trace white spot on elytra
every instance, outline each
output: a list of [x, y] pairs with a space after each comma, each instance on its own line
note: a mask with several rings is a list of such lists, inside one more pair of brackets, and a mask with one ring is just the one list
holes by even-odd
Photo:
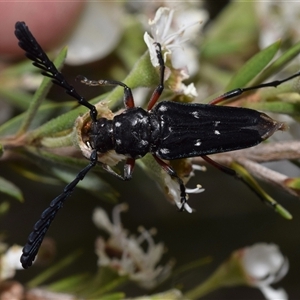
[[215, 129], [214, 134], [219, 135], [220, 135], [220, 133], [217, 129], [216, 131]]
[[202, 143], [200, 139], [196, 140], [196, 143], [193, 145], [196, 146], [200, 146]]
[[119, 139], [116, 139], [116, 143], [117, 145], [121, 145], [122, 143], [123, 142]]
[[166, 148], [162, 148], [160, 151], [162, 154], [166, 154], [170, 152], [170, 150]]
[[115, 126], [118, 127], [122, 126], [121, 125], [121, 123], [119, 122], [115, 122]]
[[167, 107], [164, 105], [162, 105], [159, 107], [159, 111], [163, 111], [161, 112], [167, 111]]
[[148, 123], [148, 118], [146, 117], [142, 117], [144, 118], [140, 119], [141, 123], [146, 124]]
[[195, 112], [191, 112], [191, 113], [194, 117], [195, 118], [199, 119], [200, 118], [199, 113], [198, 111], [193, 111]]
[[148, 145], [148, 141], [144, 140], [142, 140], [140, 141], [141, 145]]
[[216, 127], [220, 124], [220, 121], [215, 121], [214, 124], [215, 128]]

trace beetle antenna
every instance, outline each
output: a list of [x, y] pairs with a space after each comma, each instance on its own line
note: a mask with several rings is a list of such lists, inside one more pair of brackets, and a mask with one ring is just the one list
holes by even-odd
[[74, 180], [66, 186], [61, 194], [51, 201], [50, 205], [47, 209], [43, 211], [39, 220], [35, 224], [32, 231], [29, 236], [26, 244], [23, 249], [23, 253], [20, 260], [24, 269], [26, 269], [31, 266], [37, 254], [45, 235], [57, 213], [63, 205], [65, 201], [71, 194], [76, 186], [97, 163], [97, 152], [95, 149], [90, 156], [90, 163], [83, 169], [79, 172]]
[[78, 94], [74, 87], [68, 83], [62, 74], [58, 70], [53, 63], [48, 57], [36, 40], [24, 22], [17, 22], [15, 26], [15, 35], [19, 41], [18, 45], [25, 51], [28, 58], [33, 61], [33, 65], [43, 70], [42, 74], [45, 76], [50, 77], [54, 83], [60, 86], [65, 89], [66, 93], [76, 99], [80, 105], [87, 107], [90, 111], [91, 119], [95, 122], [97, 119], [97, 112], [96, 107], [88, 102], [85, 98]]

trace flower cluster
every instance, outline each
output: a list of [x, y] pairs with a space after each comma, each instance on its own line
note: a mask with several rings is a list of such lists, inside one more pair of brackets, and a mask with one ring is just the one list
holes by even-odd
[[273, 244], [258, 243], [251, 247], [247, 247], [243, 249], [237, 251], [236, 254], [239, 257], [245, 273], [246, 281], [250, 286], [259, 288], [266, 298], [271, 300], [274, 299], [279, 299], [283, 300], [288, 298], [287, 294], [282, 288], [275, 290], [270, 285], [275, 283], [281, 280], [287, 273], [289, 268], [289, 264], [287, 258], [282, 255], [277, 245]]
[[[140, 235], [136, 237], [128, 233], [122, 226], [120, 218], [120, 212], [127, 210], [127, 205], [121, 204], [114, 207], [112, 215], [112, 223], [103, 209], [98, 208], [94, 211], [93, 220], [96, 226], [100, 229], [105, 231], [109, 234], [109, 238], [105, 240], [104, 238], [99, 237], [96, 242], [96, 253], [98, 256], [98, 265], [102, 267], [108, 267], [116, 271], [121, 276], [128, 276], [130, 280], [134, 281], [141, 286], [145, 288], [152, 288], [164, 280], [169, 276], [172, 269], [172, 262], [170, 262], [165, 266], [157, 265], [162, 256], [165, 251], [163, 243], [155, 244], [151, 232], [143, 228], [140, 228]], [[142, 246], [143, 242], [147, 244], [146, 251]]]
[[[179, 24], [179, 30], [175, 24], [183, 22], [181, 21], [180, 14], [172, 9], [166, 7], [162, 7], [157, 10], [154, 19], [149, 21], [151, 36], [145, 31], [144, 40], [147, 45], [149, 51], [152, 64], [155, 68], [159, 66], [156, 51], [156, 43], [161, 44], [164, 55], [164, 60], [171, 70], [166, 75], [170, 89], [177, 93], [185, 95], [191, 98], [195, 98], [198, 94], [192, 82], [187, 87], [182, 81], [188, 78], [191, 70], [195, 71], [195, 66], [198, 66], [198, 61], [195, 52], [186, 43], [197, 31], [202, 21], [206, 21], [207, 15], [204, 11], [200, 11], [196, 14], [194, 11], [188, 18], [185, 14], [184, 25]], [[176, 18], [174, 18], [174, 13], [177, 13]]]

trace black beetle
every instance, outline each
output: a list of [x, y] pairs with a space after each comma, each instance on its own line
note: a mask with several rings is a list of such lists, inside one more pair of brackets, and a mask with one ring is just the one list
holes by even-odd
[[[185, 104], [168, 101], [162, 101], [156, 104], [164, 88], [164, 62], [161, 51], [161, 47], [157, 42], [157, 55], [160, 65], [160, 82], [152, 94], [146, 111], [139, 107], [135, 107], [131, 89], [122, 82], [110, 80], [93, 81], [81, 76], [77, 77], [86, 85], [116, 85], [124, 88], [124, 98], [125, 110], [111, 119], [99, 117], [96, 107], [79, 95], [76, 91], [65, 79], [50, 60], [33, 36], [24, 22], [17, 22], [15, 26], [15, 34], [19, 41], [19, 46], [26, 52], [26, 56], [33, 61], [33, 65], [43, 70], [42, 74], [51, 77], [54, 83], [59, 85], [82, 105], [87, 107], [90, 111], [90, 122], [85, 125], [85, 144], [88, 150], [86, 155], [90, 162], [76, 177], [73, 181], [64, 188], [63, 192], [52, 201], [50, 205], [42, 214], [29, 237], [21, 258], [21, 262], [24, 268], [31, 266], [46, 233], [57, 212], [76, 186], [95, 165], [99, 162], [105, 170], [123, 180], [129, 180], [132, 176], [135, 160], [150, 152], [162, 168], [172, 177], [178, 181], [181, 195], [181, 210], [188, 209], [184, 182], [164, 160], [201, 156], [211, 163], [211, 160], [205, 155], [246, 148], [256, 145], [271, 136], [275, 131], [284, 129], [284, 124], [273, 120], [265, 114], [251, 109], [211, 105], [223, 100], [231, 98], [239, 95], [246, 91], [269, 86], [276, 86], [299, 75], [299, 73], [280, 81], [275, 81], [248, 88], [233, 90], [217, 98], [210, 104]], [[102, 156], [108, 153], [116, 155], [117, 161], [126, 159], [123, 176], [116, 173]], [[223, 171], [229, 171], [224, 166]]]

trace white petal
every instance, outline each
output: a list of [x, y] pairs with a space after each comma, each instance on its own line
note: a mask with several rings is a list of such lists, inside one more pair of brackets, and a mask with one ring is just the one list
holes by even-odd
[[68, 55], [66, 61], [68, 64], [75, 65], [80, 65], [94, 61], [104, 57], [113, 50], [120, 39], [123, 28], [121, 24], [122, 8], [118, 3], [109, 2], [87, 1], [85, 10], [77, 24], [68, 43]]
[[170, 28], [171, 23], [174, 11], [166, 7], [160, 7], [157, 11], [153, 20], [149, 20], [149, 24], [151, 27], [151, 33], [155, 40], [158, 42], [162, 43]]
[[250, 247], [245, 248], [242, 260], [245, 271], [253, 280], [252, 284], [254, 285], [266, 284], [270, 284], [275, 282], [282, 278], [286, 274], [288, 270], [288, 262], [285, 258], [281, 253], [277, 245], [273, 244], [260, 243], [254, 245]]
[[155, 67], [157, 67], [159, 66], [159, 62], [157, 57], [155, 41], [151, 37], [146, 31], [144, 35], [144, 40], [148, 48], [152, 65]]
[[184, 95], [186, 95], [190, 97], [195, 98], [198, 96], [198, 93], [194, 85], [194, 83], [191, 83], [187, 86], [182, 83], [181, 87]]
[[108, 233], [113, 234], [114, 230], [113, 231], [114, 227], [113, 225], [108, 217], [107, 213], [102, 209], [100, 208], [96, 208], [93, 213], [92, 219], [94, 223], [99, 229], [106, 230]]
[[266, 299], [271, 300], [287, 300], [288, 298], [288, 296], [285, 290], [281, 288], [280, 288], [276, 290], [269, 286], [261, 286], [260, 289]]
[[0, 281], [5, 279], [12, 278], [15, 274], [15, 270], [23, 269], [21, 264], [20, 261], [20, 257], [22, 253], [22, 247], [17, 245], [14, 245], [9, 248], [6, 252], [6, 253], [2, 255], [0, 262], [1, 267], [0, 270]]
[[185, 35], [192, 39], [194, 38], [194, 36], [199, 34], [200, 27], [204, 25], [207, 21], [209, 18], [208, 12], [206, 10], [200, 9], [198, 10], [192, 9], [188, 10], [179, 11], [176, 17], [177, 24], [183, 24], [184, 28], [186, 28], [185, 31]]
[[186, 56], [184, 52], [183, 48], [179, 47], [173, 48], [172, 49], [172, 54], [171, 59], [173, 68], [177, 69], [181, 69], [185, 67], [186, 67], [187, 63]]

